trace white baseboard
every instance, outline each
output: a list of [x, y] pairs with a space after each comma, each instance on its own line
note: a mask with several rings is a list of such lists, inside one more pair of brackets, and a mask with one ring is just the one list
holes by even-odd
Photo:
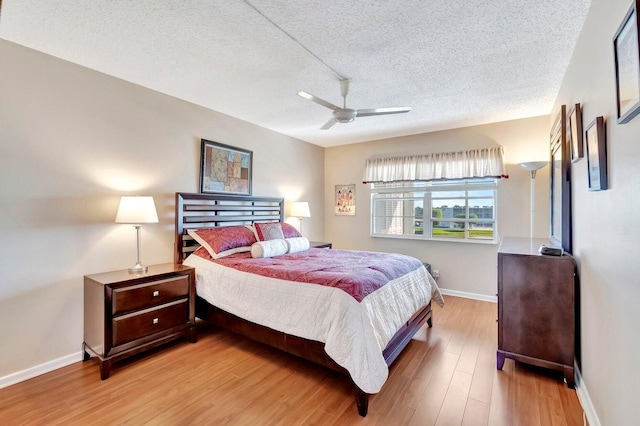
[[580, 369], [575, 365], [576, 390], [578, 398], [583, 409], [587, 419], [590, 426], [601, 426], [601, 423], [596, 412], [588, 392], [581, 375]]
[[443, 295], [448, 295], [465, 298], [490, 302], [497, 303], [497, 296], [489, 296], [481, 294], [472, 293], [464, 292], [442, 288], [439, 289]]
[[49, 361], [21, 371], [16, 372], [0, 378], [0, 389], [32, 378], [55, 370], [69, 365], [82, 360], [82, 351], [77, 352], [51, 361]]

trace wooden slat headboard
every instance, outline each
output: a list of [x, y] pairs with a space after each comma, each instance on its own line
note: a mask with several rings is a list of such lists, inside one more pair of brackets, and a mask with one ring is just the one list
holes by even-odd
[[240, 225], [250, 225], [257, 222], [284, 221], [284, 199], [276, 197], [263, 197], [219, 194], [185, 193], [177, 192], [175, 199], [175, 238], [174, 261], [181, 264], [186, 257], [198, 248], [199, 244], [187, 234], [187, 229], [198, 229]]

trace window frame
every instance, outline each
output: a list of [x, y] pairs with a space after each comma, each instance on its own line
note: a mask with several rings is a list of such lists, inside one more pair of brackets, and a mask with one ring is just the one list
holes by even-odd
[[[498, 230], [497, 203], [498, 197], [498, 179], [492, 178], [477, 178], [473, 179], [428, 181], [424, 182], [415, 181], [371, 184], [370, 189], [370, 236], [376, 238], [391, 238], [417, 240], [456, 242], [478, 244], [498, 244]], [[422, 201], [423, 214], [422, 221], [422, 234], [388, 233], [375, 233], [376, 223], [381, 218], [394, 218], [390, 216], [375, 215], [380, 203], [391, 199], [382, 197], [384, 194], [398, 196], [393, 198], [400, 202], [405, 201]], [[457, 200], [464, 202], [465, 218], [448, 217], [444, 218], [433, 217], [432, 213], [425, 217], [425, 212], [432, 212], [434, 208], [433, 201], [438, 199]], [[464, 223], [464, 238], [435, 236], [433, 234], [435, 222], [444, 222], [443, 218], [449, 223]], [[473, 218], [469, 217], [473, 208], [468, 200], [491, 199], [493, 203], [492, 218]], [[472, 229], [470, 225], [477, 223], [487, 223], [492, 224], [492, 238], [471, 237], [469, 233]], [[406, 220], [417, 221], [415, 213], [411, 216], [407, 216], [403, 213], [395, 218], [402, 218], [403, 226]], [[453, 192], [464, 192], [463, 195], [437, 197], [438, 192], [451, 194]], [[478, 191], [490, 191], [489, 195], [472, 193]]]

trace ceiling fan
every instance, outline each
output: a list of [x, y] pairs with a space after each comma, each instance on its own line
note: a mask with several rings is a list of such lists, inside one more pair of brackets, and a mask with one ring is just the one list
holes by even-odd
[[356, 117], [382, 115], [404, 113], [411, 111], [411, 107], [394, 107], [363, 109], [355, 109], [347, 108], [346, 104], [346, 100], [349, 90], [349, 79], [340, 79], [341, 94], [343, 98], [343, 107], [341, 108], [329, 102], [303, 91], [298, 92], [299, 96], [317, 103], [332, 110], [333, 110], [333, 117], [319, 129], [326, 130], [330, 128], [336, 123], [346, 123], [354, 121]]

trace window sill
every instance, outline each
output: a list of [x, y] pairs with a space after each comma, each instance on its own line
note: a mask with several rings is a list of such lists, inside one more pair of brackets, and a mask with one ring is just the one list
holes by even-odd
[[404, 240], [408, 240], [430, 242], [441, 242], [462, 243], [469, 244], [492, 245], [497, 245], [499, 241], [490, 240], [472, 239], [461, 239], [433, 238], [427, 238], [419, 236], [399, 235], [390, 235], [370, 234], [371, 237], [376, 238], [399, 239]]

